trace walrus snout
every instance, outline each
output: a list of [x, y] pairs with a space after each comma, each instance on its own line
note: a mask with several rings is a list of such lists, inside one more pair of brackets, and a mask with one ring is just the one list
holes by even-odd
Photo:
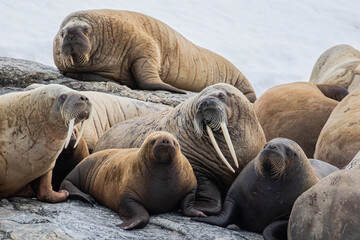
[[155, 140], [153, 147], [153, 154], [155, 158], [155, 160], [159, 163], [170, 163], [175, 158], [176, 154], [176, 144], [174, 140], [166, 136]]
[[285, 164], [286, 158], [286, 157], [281, 148], [281, 147], [276, 144], [269, 143], [267, 144], [266, 144], [264, 148], [258, 155], [255, 162], [255, 167], [260, 173], [262, 175], [266, 177], [268, 176], [272, 178], [280, 178], [285, 170], [286, 162]]

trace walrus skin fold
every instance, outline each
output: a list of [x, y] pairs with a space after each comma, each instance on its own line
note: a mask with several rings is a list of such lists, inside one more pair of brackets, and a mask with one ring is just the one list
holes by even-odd
[[237, 88], [253, 103], [256, 99], [256, 95], [250, 83], [242, 73], [229, 61], [217, 54], [194, 44], [166, 24], [158, 20], [140, 13], [128, 11], [108, 10], [93, 10], [74, 12], [67, 16], [62, 23], [53, 43], [53, 54], [55, 65], [65, 75], [79, 80], [92, 81], [103, 81], [112, 80], [133, 88], [156, 90], [163, 90], [184, 93], [181, 89], [198, 92], [208, 86], [221, 82], [231, 84]]

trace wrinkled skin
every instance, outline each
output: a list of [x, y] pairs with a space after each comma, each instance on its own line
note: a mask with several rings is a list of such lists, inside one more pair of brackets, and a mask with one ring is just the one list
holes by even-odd
[[[149, 133], [157, 131], [167, 131], [175, 135], [179, 142], [183, 153], [194, 169], [198, 184], [195, 207], [209, 215], [218, 213], [221, 209], [222, 200], [225, 196], [228, 189], [242, 168], [257, 155], [265, 143], [265, 137], [251, 104], [241, 92], [231, 85], [222, 83], [208, 87], [196, 96], [185, 101], [174, 109], [126, 121], [118, 124], [106, 132], [99, 140], [94, 151], [112, 148], [120, 148], [139, 147]], [[219, 120], [224, 120], [234, 147], [240, 168], [236, 168], [222, 131], [219, 127]], [[206, 131], [206, 125], [211, 129], [221, 151], [235, 172], [226, 167], [213, 146]]]
[[240, 71], [226, 59], [208, 50], [195, 45], [167, 25], [153, 18], [136, 12], [109, 10], [92, 10], [75, 12], [67, 16], [62, 23], [54, 40], [53, 51], [54, 61], [58, 69], [65, 75], [79, 80], [94, 81], [103, 81], [110, 80], [118, 82], [132, 88], [162, 90], [184, 93], [181, 89], [198, 92], [210, 85], [220, 82], [228, 83], [239, 89], [253, 103], [256, 99], [256, 95], [250, 83]]
[[342, 100], [343, 94], [343, 89], [347, 94], [347, 90], [342, 87], [335, 85], [321, 85], [321, 90], [317, 84], [302, 82], [295, 82], [297, 83], [284, 84], [273, 87], [260, 96], [254, 104], [254, 108], [260, 123], [264, 131], [267, 140], [269, 141], [274, 138], [279, 137], [283, 137], [291, 139], [299, 144], [309, 158], [314, 157], [315, 148], [320, 132], [325, 124], [331, 113], [339, 102], [328, 97], [331, 97]]
[[343, 44], [332, 47], [323, 53], [318, 59], [313, 68], [311, 76], [309, 81], [313, 83], [322, 84], [334, 84], [344, 86], [350, 93], [359, 86], [360, 82], [360, 55], [359, 51], [348, 45]]
[[49, 202], [55, 202], [64, 201], [68, 195], [67, 191], [54, 192], [51, 185], [52, 171], [57, 157], [63, 149], [67, 137], [69, 121], [74, 118], [75, 124], [88, 118], [91, 111], [91, 104], [86, 97], [66, 87], [58, 85], [48, 85], [36, 89], [23, 92], [12, 93], [0, 96], [0, 110], [2, 113], [0, 119], [0, 198], [15, 196], [27, 196], [31, 197], [36, 196], [38, 200]]
[[227, 194], [222, 210], [219, 215], [202, 218], [195, 218], [194, 220], [224, 227], [230, 224], [236, 224], [241, 228], [246, 230], [263, 234], [265, 240], [270, 239], [286, 239], [286, 230], [291, 209], [296, 199], [305, 191], [317, 183], [318, 179], [309, 161], [299, 145], [290, 139], [282, 138], [275, 138], [267, 143], [264, 148], [253, 161], [246, 166], [233, 183]]
[[148, 223], [150, 214], [154, 214], [163, 213], [175, 210], [180, 207], [184, 216], [206, 216], [200, 211], [196, 210], [193, 206], [196, 188], [196, 178], [188, 161], [181, 153], [179, 144], [174, 136], [166, 132], [157, 132], [148, 136], [140, 148], [122, 149], [109, 149], [95, 153], [83, 160], [66, 178], [63, 182], [60, 188], [69, 191], [70, 197], [88, 202], [92, 204], [96, 201], [117, 212], [123, 221], [119, 226], [123, 229], [143, 228]]
[[360, 109], [360, 87], [354, 90], [335, 107], [321, 131], [315, 149], [314, 158], [323, 160], [340, 168], [346, 166], [354, 157], [358, 152], [360, 148], [360, 122], [358, 121]]

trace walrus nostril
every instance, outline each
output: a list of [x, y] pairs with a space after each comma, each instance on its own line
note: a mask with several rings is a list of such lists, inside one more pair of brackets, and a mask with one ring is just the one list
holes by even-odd
[[164, 144], [169, 144], [171, 142], [169, 140], [165, 139], [163, 139], [162, 142]]
[[88, 98], [84, 96], [80, 96], [80, 100], [83, 101], [88, 101]]
[[198, 106], [198, 110], [200, 110], [205, 107], [208, 103], [208, 100], [203, 100], [205, 101], [200, 102]]

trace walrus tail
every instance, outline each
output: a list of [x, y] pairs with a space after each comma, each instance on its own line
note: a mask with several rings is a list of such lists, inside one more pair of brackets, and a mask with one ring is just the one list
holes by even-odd
[[200, 217], [192, 218], [192, 220], [200, 222], [208, 223], [209, 224], [223, 227], [227, 227], [228, 225], [233, 223], [233, 219], [236, 214], [235, 208], [236, 208], [235, 204], [231, 201], [227, 200], [225, 200], [222, 210], [219, 215], [215, 216], [204, 217]]

